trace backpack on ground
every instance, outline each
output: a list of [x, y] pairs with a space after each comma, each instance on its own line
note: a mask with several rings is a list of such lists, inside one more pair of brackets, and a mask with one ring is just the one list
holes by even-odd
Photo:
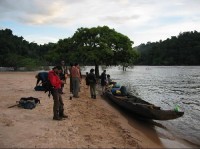
[[31, 109], [35, 108], [38, 103], [40, 103], [40, 100], [37, 98], [32, 97], [28, 97], [26, 98], [22, 97], [19, 102], [18, 107], [20, 107], [26, 109]]

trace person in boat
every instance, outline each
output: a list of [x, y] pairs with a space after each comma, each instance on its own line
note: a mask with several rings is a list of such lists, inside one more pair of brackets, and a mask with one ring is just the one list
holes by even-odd
[[107, 74], [107, 85], [115, 85], [117, 83], [115, 82], [111, 79], [111, 78], [109, 74]]
[[47, 81], [48, 77], [48, 72], [40, 72], [34, 77], [37, 79], [36, 84], [36, 86], [39, 86], [41, 83], [43, 87], [43, 84]]
[[107, 84], [110, 85], [112, 81], [109, 74], [107, 74]]
[[107, 84], [106, 71], [107, 70], [104, 70], [101, 75], [101, 77], [100, 75], [101, 80], [102, 94], [102, 96], [105, 92], [105, 89]]
[[61, 94], [61, 84], [63, 84], [66, 82], [62, 80], [61, 80], [59, 76], [59, 72], [60, 73], [62, 72], [62, 68], [61, 66], [57, 66], [52, 69], [54, 70], [49, 71], [48, 76], [48, 78], [50, 82], [53, 87], [52, 94], [54, 102], [53, 107], [53, 120], [62, 120], [64, 118], [68, 118], [68, 116], [64, 114], [64, 105]]
[[112, 79], [111, 79], [109, 74], [107, 74], [107, 83], [105, 89], [105, 91], [109, 91], [115, 86], [116, 82], [112, 81]]
[[90, 86], [90, 90], [91, 98], [96, 99], [96, 86], [97, 82], [96, 77], [94, 73], [94, 69], [91, 69], [89, 74], [88, 75], [88, 81]]

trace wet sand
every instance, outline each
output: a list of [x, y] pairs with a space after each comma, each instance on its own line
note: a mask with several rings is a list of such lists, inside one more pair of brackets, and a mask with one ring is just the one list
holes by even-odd
[[[67, 83], [64, 88], [65, 94], [62, 95], [64, 103], [65, 113], [70, 117], [62, 121], [56, 121], [52, 120], [53, 114], [53, 99], [48, 97], [48, 94], [41, 91], [34, 91], [34, 87], [36, 82], [35, 76], [38, 72], [0, 72], [0, 84], [1, 88], [0, 93], [0, 147], [3, 148], [193, 148], [196, 147], [174, 137], [175, 136], [166, 135], [166, 131], [157, 132], [155, 128], [156, 125], [163, 129], [165, 128], [151, 121], [151, 122], [140, 120], [137, 119], [123, 111], [117, 106], [98, 95], [96, 100], [90, 98], [89, 89], [85, 84], [85, 80], [83, 78], [81, 86], [80, 97], [69, 100], [69, 79], [67, 79]], [[8, 107], [13, 105], [23, 97], [31, 97], [40, 98], [41, 104], [36, 105], [38, 106], [32, 110], [22, 109], [18, 107], [8, 108]]]

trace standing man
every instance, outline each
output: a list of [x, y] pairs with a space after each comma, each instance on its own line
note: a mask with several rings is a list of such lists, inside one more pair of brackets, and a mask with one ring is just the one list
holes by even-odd
[[106, 70], [104, 70], [101, 75], [101, 80], [102, 92], [102, 96], [105, 92], [105, 87], [107, 83], [106, 74]]
[[[63, 61], [61, 61], [61, 66], [62, 70], [60, 74], [59, 75], [61, 80], [63, 80], [66, 84], [66, 81], [68, 73], [67, 66], [65, 66], [65, 62]], [[61, 94], [63, 94], [64, 83], [63, 85], [62, 83], [61, 88]]]
[[89, 74], [88, 75], [88, 81], [90, 86], [90, 90], [91, 98], [96, 99], [96, 85], [97, 81], [96, 83], [96, 77], [94, 73], [94, 69], [91, 69]]
[[73, 89], [72, 80], [72, 67], [75, 65], [72, 63], [70, 63], [69, 73], [70, 79], [70, 93], [73, 93]]
[[72, 79], [73, 91], [73, 97], [78, 98], [79, 98], [78, 94], [79, 92], [81, 80], [80, 73], [78, 66], [78, 63], [74, 63], [76, 64], [72, 67], [71, 72]]
[[87, 88], [88, 88], [90, 84], [89, 85], [89, 81], [88, 77], [89, 73], [87, 71], [86, 73], [85, 80]]
[[[79, 71], [80, 79], [81, 80], [82, 80], [82, 77], [80, 65], [79, 64], [75, 67], [77, 67]], [[80, 91], [80, 84], [79, 86], [79, 93]], [[80, 82], [81, 82], [81, 81], [80, 81]]]
[[68, 118], [68, 116], [64, 114], [64, 105], [61, 94], [60, 91], [61, 93], [61, 84], [64, 84], [65, 82], [59, 78], [59, 73], [61, 73], [62, 69], [62, 67], [61, 66], [57, 66], [52, 69], [54, 70], [49, 71], [48, 76], [48, 78], [50, 82], [53, 87], [52, 95], [53, 97], [54, 102], [53, 109], [53, 120], [62, 120], [62, 118]]

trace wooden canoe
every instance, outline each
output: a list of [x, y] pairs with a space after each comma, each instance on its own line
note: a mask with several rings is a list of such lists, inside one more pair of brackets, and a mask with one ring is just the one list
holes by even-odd
[[161, 107], [156, 106], [150, 103], [145, 101], [138, 97], [132, 95], [124, 96], [117, 96], [113, 95], [110, 91], [106, 91], [105, 94], [105, 96], [109, 99], [114, 102], [121, 107], [138, 116], [145, 119], [160, 120], [170, 120], [178, 118], [184, 115], [184, 112], [177, 111], [173, 110], [162, 110]]

